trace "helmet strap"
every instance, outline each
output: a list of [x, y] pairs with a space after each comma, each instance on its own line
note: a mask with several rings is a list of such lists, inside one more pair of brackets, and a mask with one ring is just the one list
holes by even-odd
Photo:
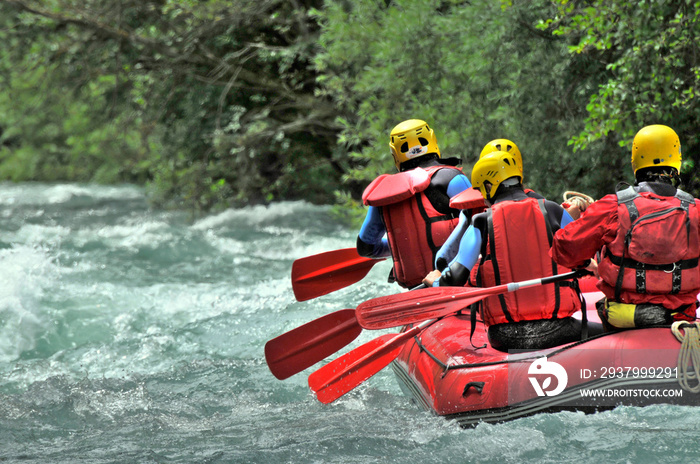
[[493, 203], [491, 194], [491, 190], [493, 186], [494, 185], [487, 181], [484, 181], [483, 185], [485, 194], [486, 194], [485, 199], [491, 203]]

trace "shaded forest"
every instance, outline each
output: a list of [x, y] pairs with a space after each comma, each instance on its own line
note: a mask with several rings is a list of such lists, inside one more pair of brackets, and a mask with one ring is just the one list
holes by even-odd
[[679, 133], [683, 147], [685, 189], [700, 197], [698, 176], [700, 64], [699, 9], [694, 1], [632, 2], [617, 0], [563, 1], [347, 0], [0, 0], [0, 180], [21, 181], [131, 182], [146, 186], [154, 205], [204, 212], [232, 206], [296, 199], [355, 207], [363, 188], [377, 175], [394, 170], [388, 147], [388, 131], [403, 119], [418, 118], [428, 121], [436, 131], [443, 156], [459, 156], [468, 171], [486, 142], [496, 137], [515, 140], [523, 154], [526, 184], [557, 201], [565, 190], [579, 190], [597, 198], [612, 191], [617, 181], [631, 181], [630, 144], [636, 131], [647, 124], [668, 124]]

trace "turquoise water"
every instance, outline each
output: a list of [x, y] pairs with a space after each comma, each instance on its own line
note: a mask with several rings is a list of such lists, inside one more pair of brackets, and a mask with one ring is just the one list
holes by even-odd
[[[292, 262], [299, 257], [355, 245], [355, 232], [335, 223], [328, 209], [296, 201], [227, 211], [192, 222], [185, 213], [150, 210], [140, 189], [130, 186], [111, 187], [78, 185], [0, 184], [0, 462], [102, 463], [383, 463], [426, 462], [498, 463], [700, 462], [700, 448], [695, 432], [700, 426], [700, 409], [660, 405], [644, 408], [624, 408], [589, 416], [577, 413], [544, 414], [496, 425], [482, 424], [466, 431], [418, 409], [401, 392], [389, 368], [330, 406], [317, 403], [306, 386], [306, 377], [314, 368], [283, 381], [273, 378], [264, 361], [263, 348], [266, 340], [337, 309], [351, 308], [369, 298], [398, 291], [385, 282], [389, 263], [378, 263], [361, 283], [315, 300], [295, 302], [289, 277]], [[364, 332], [346, 351], [380, 334]]]

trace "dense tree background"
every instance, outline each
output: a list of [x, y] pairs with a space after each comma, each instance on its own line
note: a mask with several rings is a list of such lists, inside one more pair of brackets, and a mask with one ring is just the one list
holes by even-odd
[[189, 1], [141, 0], [29, 0], [0, 2], [3, 56], [0, 60], [0, 82], [4, 90], [0, 106], [0, 125], [5, 131], [2, 139], [7, 146], [0, 156], [0, 177], [16, 180], [55, 180], [147, 182], [156, 202], [200, 210], [235, 203], [250, 203], [301, 195], [317, 202], [328, 198], [344, 168], [333, 160], [337, 128], [335, 109], [328, 100], [316, 97], [317, 86], [312, 61], [317, 51], [318, 23], [310, 14], [322, 1], [284, 0]]
[[684, 150], [683, 180], [697, 197], [700, 187], [697, 177], [700, 63], [697, 1], [629, 2], [614, 0], [563, 1], [351, 0], [0, 0], [0, 180], [134, 182], [146, 185], [155, 204], [202, 211], [234, 205], [303, 198], [316, 202], [355, 205], [363, 187], [377, 175], [394, 169], [388, 151], [388, 130], [406, 118], [422, 118], [435, 127], [443, 156], [459, 156], [469, 170], [484, 144], [494, 138], [510, 138], [518, 144], [525, 159], [525, 183], [555, 200], [568, 188], [599, 197], [612, 191], [617, 180], [632, 181], [628, 146], [639, 127], [654, 123], [668, 124], [679, 132]]

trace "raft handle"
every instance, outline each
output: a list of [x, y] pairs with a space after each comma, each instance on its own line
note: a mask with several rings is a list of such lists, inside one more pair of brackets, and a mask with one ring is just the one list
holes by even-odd
[[472, 387], [480, 394], [481, 394], [485, 385], [485, 382], [470, 382], [465, 385], [465, 387], [462, 396], [466, 397], [469, 391]]

